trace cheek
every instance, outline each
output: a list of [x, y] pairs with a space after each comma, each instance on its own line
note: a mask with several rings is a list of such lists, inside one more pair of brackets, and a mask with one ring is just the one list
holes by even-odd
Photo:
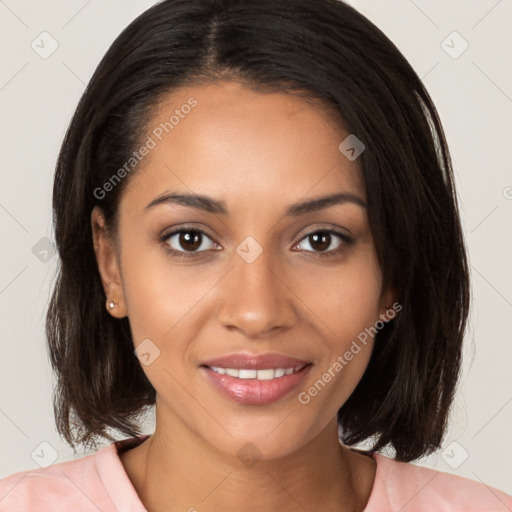
[[[351, 265], [339, 269], [325, 287], [323, 293], [318, 293], [314, 299], [319, 318], [328, 329], [322, 327], [325, 337], [326, 356], [317, 370], [315, 382], [322, 381], [315, 387], [320, 388], [324, 384], [332, 389], [333, 411], [349, 397], [364, 373], [369, 362], [373, 348], [376, 332], [375, 328], [380, 312], [381, 274], [372, 249], [362, 253], [360, 258]], [[325, 401], [329, 399], [325, 394]]]
[[331, 336], [337, 336], [339, 346], [341, 350], [347, 342], [356, 337], [368, 327], [373, 326], [378, 319], [381, 308], [380, 299], [382, 279], [379, 267], [374, 253], [370, 245], [359, 253], [358, 257], [351, 260], [350, 264], [342, 265], [330, 273], [329, 279], [324, 279], [321, 288], [317, 286], [315, 294], [312, 287], [310, 296], [320, 317], [331, 330]]
[[332, 313], [329, 335], [325, 337], [324, 349], [321, 361], [316, 368], [303, 395], [299, 397], [300, 403], [316, 402], [315, 409], [328, 418], [336, 414], [337, 410], [346, 402], [358, 384], [366, 370], [371, 357], [375, 341], [373, 328], [375, 324], [374, 308], [356, 303], [357, 296], [352, 295], [352, 301], [338, 302], [338, 309]]
[[[219, 281], [218, 275], [208, 269], [208, 265], [202, 266], [192, 265], [177, 265], [161, 246], [147, 242], [145, 246], [138, 240], [131, 240], [128, 233], [125, 239], [125, 249], [122, 253], [123, 290], [128, 310], [129, 320], [135, 344], [146, 338], [152, 339], [161, 348], [172, 339], [173, 345], [179, 351], [179, 339], [189, 339], [193, 336], [194, 323], [193, 318], [201, 309], [201, 300]], [[185, 328], [187, 335], [179, 335]]]
[[[123, 291], [127, 306], [129, 319], [136, 345], [139, 338], [159, 338], [166, 331], [172, 327], [172, 318], [180, 312], [176, 310], [184, 303], [181, 299], [183, 291], [179, 289], [181, 281], [177, 275], [172, 276], [170, 263], [166, 261], [165, 251], [154, 242], [144, 240], [142, 236], [136, 238], [134, 234], [128, 231], [124, 234], [121, 260]], [[180, 301], [174, 298], [180, 296]]]

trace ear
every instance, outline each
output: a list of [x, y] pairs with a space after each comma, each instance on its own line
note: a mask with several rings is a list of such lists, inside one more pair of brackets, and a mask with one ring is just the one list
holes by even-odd
[[118, 306], [110, 310], [105, 302], [106, 310], [113, 316], [117, 318], [122, 318], [127, 316], [126, 304], [123, 292], [119, 260], [115, 242], [110, 232], [108, 232], [105, 222], [104, 214], [100, 207], [95, 206], [91, 214], [91, 222], [93, 242], [98, 268], [106, 297], [106, 301], [115, 301]]
[[394, 288], [389, 288], [383, 296], [381, 302], [382, 307], [380, 313], [380, 319], [385, 322], [389, 321], [395, 317], [402, 307], [399, 303], [399, 295], [398, 291]]

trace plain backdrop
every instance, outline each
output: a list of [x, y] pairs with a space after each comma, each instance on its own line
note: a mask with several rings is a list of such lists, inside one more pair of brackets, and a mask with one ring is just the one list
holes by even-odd
[[[478, 480], [512, 494], [512, 443], [509, 430], [512, 423], [512, 269], [512, 65], [512, 2], [508, 0], [460, 0], [448, 2], [439, 0], [355, 0], [350, 3], [375, 23], [400, 49], [424, 81], [441, 115], [453, 157], [462, 217], [471, 265], [473, 300], [464, 353], [464, 370], [443, 449], [431, 456], [415, 463]], [[0, 70], [1, 141], [0, 184], [0, 323], [2, 335], [0, 365], [0, 478], [15, 472], [39, 467], [35, 452], [55, 453], [55, 463], [77, 458], [56, 432], [51, 399], [54, 381], [47, 356], [44, 335], [44, 317], [57, 266], [57, 256], [52, 252], [51, 197], [53, 172], [60, 144], [78, 101], [97, 64], [115, 38], [129, 22], [155, 2], [151, 0], [78, 0], [54, 1], [0, 0], [1, 65]], [[145, 432], [152, 432], [154, 418], [152, 413], [146, 418]]]

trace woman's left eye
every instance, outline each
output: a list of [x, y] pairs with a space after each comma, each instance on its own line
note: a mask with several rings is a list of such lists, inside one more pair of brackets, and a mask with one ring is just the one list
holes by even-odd
[[[213, 239], [202, 230], [197, 228], [183, 228], [162, 236], [161, 241], [164, 245], [166, 250], [173, 256], [180, 257], [193, 257], [198, 253], [209, 251], [204, 239], [208, 239], [214, 244]], [[320, 229], [304, 236], [296, 246], [297, 248], [306, 241], [313, 250], [306, 250], [306, 252], [312, 252], [322, 256], [333, 256], [341, 253], [354, 243], [354, 240], [349, 236], [331, 229]], [[333, 241], [333, 235], [341, 240], [334, 249], [330, 248]], [[181, 249], [175, 245], [181, 246]]]
[[[318, 230], [305, 236], [298, 245], [303, 241], [306, 240], [311, 248], [315, 244], [320, 251], [306, 251], [316, 253], [322, 256], [333, 256], [341, 253], [354, 243], [354, 240], [349, 236], [331, 229], [324, 229], [322, 230]], [[342, 241], [333, 249], [325, 250], [330, 247], [333, 240], [333, 235]]]

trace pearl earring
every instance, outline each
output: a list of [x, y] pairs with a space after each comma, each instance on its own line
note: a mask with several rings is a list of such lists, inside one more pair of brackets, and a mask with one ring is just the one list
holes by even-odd
[[113, 300], [107, 300], [107, 307], [110, 311], [118, 306], [118, 303]]

